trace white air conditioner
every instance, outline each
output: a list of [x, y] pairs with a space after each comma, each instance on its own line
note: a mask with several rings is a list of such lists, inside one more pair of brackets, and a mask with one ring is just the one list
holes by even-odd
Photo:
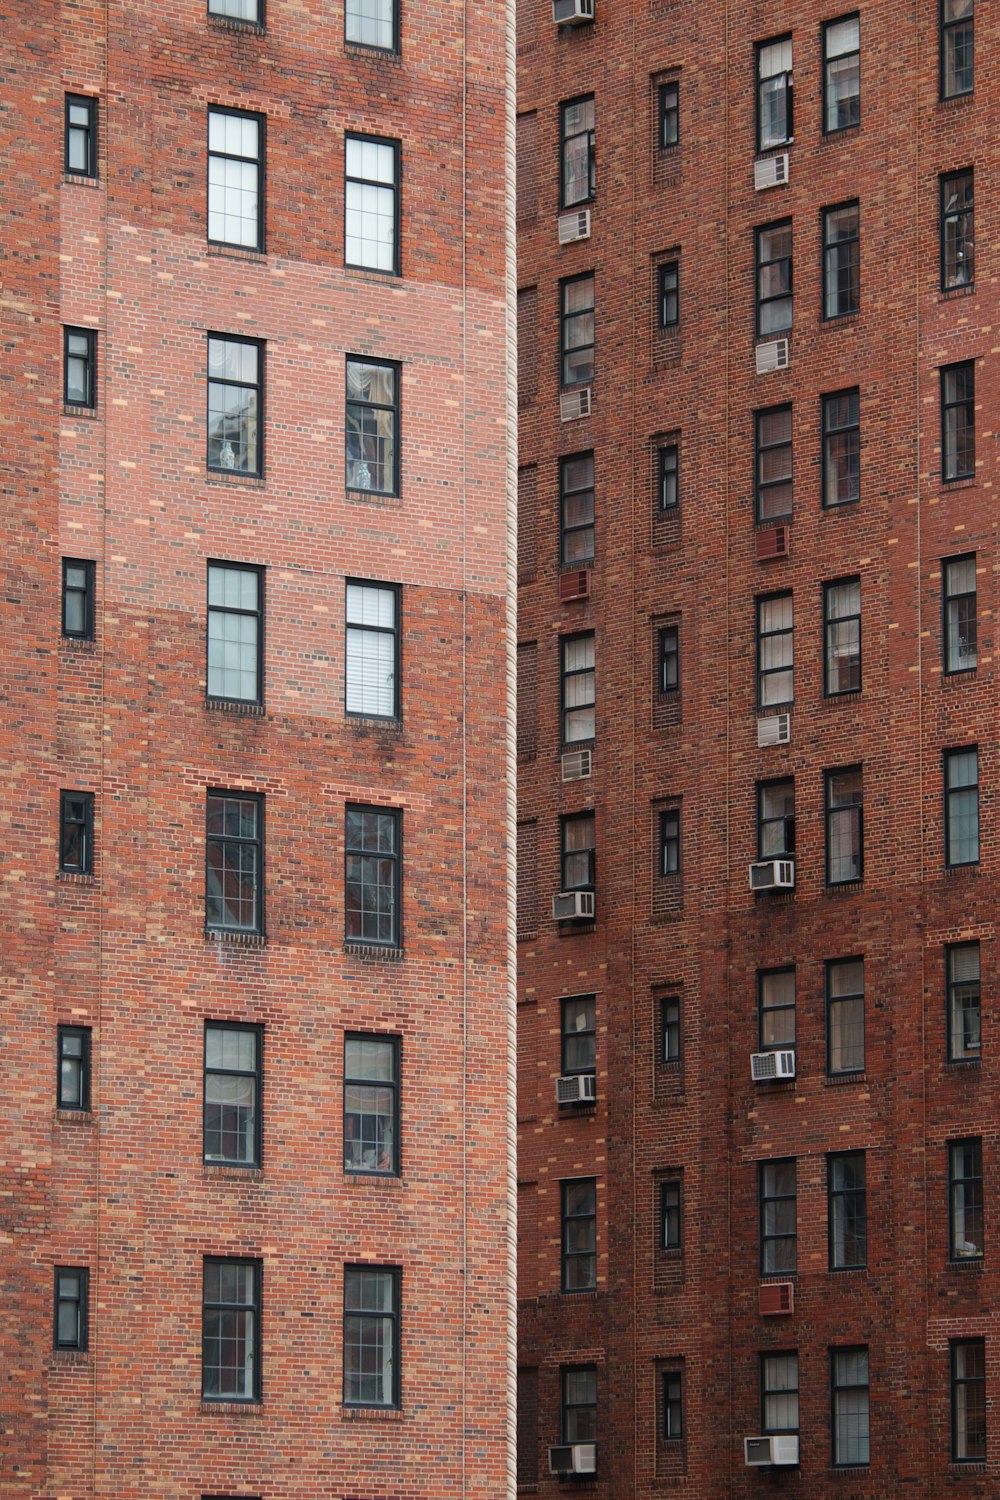
[[563, 1445], [549, 1448], [549, 1468], [551, 1473], [556, 1475], [577, 1474], [596, 1474], [596, 1443], [581, 1444]]
[[564, 422], [587, 417], [591, 414], [591, 390], [590, 386], [586, 386], [560, 392], [560, 419]]
[[595, 15], [595, 0], [553, 0], [552, 13], [554, 22], [559, 26], [570, 25], [577, 25], [594, 21]]
[[596, 1098], [596, 1081], [595, 1074], [585, 1074], [559, 1076], [556, 1081], [556, 1100], [559, 1105], [565, 1105], [594, 1102]]
[[758, 375], [787, 368], [790, 362], [789, 347], [789, 341], [786, 337], [770, 342], [758, 344], [755, 349], [756, 371]]
[[751, 1053], [751, 1077], [754, 1082], [776, 1081], [784, 1079], [794, 1079], [796, 1075], [796, 1053], [791, 1050]]
[[560, 922], [567, 921], [593, 920], [595, 912], [595, 895], [593, 891], [579, 890], [578, 891], [562, 892], [552, 897], [552, 911], [553, 919]]
[[757, 722], [757, 740], [758, 748], [789, 743], [791, 736], [791, 722], [789, 712], [760, 718]]
[[564, 783], [592, 777], [592, 751], [588, 749], [564, 752], [561, 757], [561, 775]]
[[558, 220], [558, 244], [564, 245], [587, 239], [591, 236], [591, 216], [589, 208], [562, 214]]
[[782, 1434], [770, 1436], [750, 1437], [744, 1438], [745, 1464], [752, 1467], [797, 1465], [799, 1461], [799, 1439], [797, 1435]]
[[760, 891], [794, 889], [795, 881], [795, 869], [794, 862], [790, 860], [778, 859], [751, 864], [749, 868], [749, 879], [751, 891]]
[[789, 183], [789, 154], [786, 152], [756, 161], [754, 165], [754, 189], [758, 191]]

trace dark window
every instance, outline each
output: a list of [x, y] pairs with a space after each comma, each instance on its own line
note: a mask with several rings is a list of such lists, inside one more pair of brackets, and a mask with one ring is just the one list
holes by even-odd
[[664, 1440], [675, 1441], [683, 1438], [683, 1386], [682, 1373], [678, 1370], [661, 1371], [662, 1391], [662, 1431]]
[[204, 1159], [208, 1162], [245, 1166], [259, 1166], [261, 1161], [261, 1139], [262, 1033], [259, 1027], [207, 1021], [205, 1028], [204, 1085]]
[[826, 320], [858, 312], [860, 303], [860, 211], [857, 201], [822, 210], [823, 240], [823, 315]]
[[679, 628], [676, 624], [659, 628], [658, 636], [659, 651], [658, 670], [659, 691], [664, 694], [678, 691], [680, 683], [679, 648]]
[[946, 950], [948, 1061], [965, 1061], [980, 1058], [981, 1049], [980, 945], [977, 941], [949, 946]]
[[827, 696], [858, 692], [861, 688], [861, 586], [859, 577], [823, 584], [824, 610], [824, 687]]
[[759, 1163], [760, 1217], [760, 1267], [762, 1275], [790, 1274], [796, 1271], [796, 1162], [794, 1158]]
[[860, 413], [859, 390], [853, 389], [822, 396], [822, 434], [823, 448], [822, 503], [827, 508], [860, 500]]
[[794, 699], [793, 668], [793, 595], [789, 592], [757, 600], [757, 654], [758, 676], [757, 686], [758, 708], [765, 709], [791, 704]]
[[398, 16], [396, 0], [345, 0], [345, 40], [355, 44], [392, 52], [399, 51]]
[[345, 708], [348, 714], [397, 720], [400, 715], [399, 673], [400, 639], [399, 625], [400, 593], [398, 586], [347, 579], [346, 586]]
[[756, 518], [761, 522], [784, 519], [792, 515], [792, 407], [788, 405], [755, 413], [755, 426], [756, 470], [755, 480]]
[[208, 564], [207, 693], [209, 698], [258, 704], [262, 700], [263, 603], [263, 570], [256, 567], [221, 562]]
[[263, 8], [264, 0], [208, 0], [208, 14], [232, 20], [259, 25], [263, 23]]
[[240, 792], [208, 791], [206, 805], [206, 928], [210, 931], [228, 931], [263, 934], [263, 824], [264, 798], [259, 795]]
[[676, 508], [679, 502], [679, 447], [675, 442], [658, 447], [658, 502], [661, 513]]
[[863, 1071], [865, 1066], [864, 990], [864, 966], [862, 958], [829, 961], [826, 966], [827, 1052], [827, 1073], [831, 1075]]
[[951, 673], [973, 670], [977, 665], [977, 609], [976, 558], [974, 554], [963, 557], [943, 561], [942, 572], [944, 599], [944, 663], [946, 672]]
[[829, 885], [847, 883], [859, 880], [863, 877], [863, 772], [861, 767], [851, 767], [825, 772], [826, 831], [826, 880]]
[[344, 1268], [343, 1396], [346, 1406], [397, 1408], [400, 1402], [400, 1272], [396, 1267], [348, 1266]]
[[563, 1368], [562, 1378], [561, 1438], [563, 1443], [592, 1443], [597, 1439], [597, 1374], [595, 1365]]
[[259, 476], [262, 471], [263, 380], [263, 345], [257, 341], [210, 334], [208, 338], [207, 442], [207, 465], [208, 469]]
[[261, 251], [264, 247], [264, 214], [263, 210], [265, 121], [263, 115], [210, 107], [208, 113], [208, 242]]
[[561, 818], [561, 891], [595, 888], [595, 819], [593, 813], [583, 813]]
[[596, 1001], [594, 996], [564, 998], [561, 1003], [561, 1073], [565, 1075], [592, 1074], [596, 1068]]
[[394, 947], [401, 947], [401, 812], [349, 804], [345, 810], [345, 935], [348, 942]]
[[681, 828], [679, 808], [664, 809], [660, 814], [660, 874], [665, 877], [679, 875], [681, 868]]
[[592, 273], [561, 283], [560, 293], [561, 315], [561, 382], [564, 387], [590, 384], [594, 375], [594, 351], [595, 337], [594, 314], [594, 278]]
[[824, 129], [828, 134], [860, 123], [860, 23], [858, 14], [825, 23], [823, 27], [824, 93]]
[[400, 143], [395, 140], [348, 134], [345, 138], [345, 266], [400, 274]]
[[945, 99], [972, 92], [974, 85], [974, 0], [940, 0], [940, 96]]
[[247, 1401], [259, 1400], [261, 1391], [260, 1349], [261, 1305], [261, 1261], [253, 1259], [229, 1259], [205, 1257], [203, 1267], [202, 1394], [206, 1400]]
[[944, 752], [945, 787], [945, 838], [946, 866], [951, 867], [977, 864], [979, 860], [979, 797], [978, 752], [976, 746]]
[[829, 1155], [827, 1159], [829, 1250], [829, 1265], [831, 1270], [864, 1268], [867, 1263], [867, 1217], [866, 1164], [864, 1151]]
[[794, 778], [788, 778], [778, 781], [760, 782], [757, 786], [757, 825], [758, 859], [762, 861], [792, 857], [795, 852], [795, 811]]
[[89, 1027], [59, 1025], [58, 1030], [57, 1087], [57, 1108], [62, 1109], [90, 1111], [91, 1032]]
[[974, 177], [973, 168], [940, 177], [940, 232], [941, 284], [942, 290], [971, 285], [974, 280]]
[[870, 1463], [869, 1398], [869, 1364], [867, 1347], [831, 1350], [831, 1437], [832, 1459], [834, 1466], [864, 1466]]
[[766, 1434], [797, 1433], [799, 1429], [799, 1379], [797, 1351], [760, 1355], [760, 1380], [762, 1431]]
[[942, 466], [942, 478], [946, 481], [975, 476], [975, 368], [973, 360], [941, 368]]
[[559, 466], [561, 510], [561, 562], [564, 567], [573, 567], [592, 562], [595, 552], [594, 499], [594, 453], [583, 453], [562, 459]]
[[60, 791], [60, 837], [59, 870], [63, 872], [89, 875], [93, 873], [93, 824], [94, 794], [90, 792]]
[[660, 149], [664, 150], [677, 146], [679, 142], [679, 82], [673, 81], [660, 84], [658, 94], [658, 107], [659, 121], [658, 138]]
[[682, 1245], [682, 1204], [680, 1180], [673, 1179], [660, 1183], [660, 1244], [662, 1249], [668, 1251], [679, 1251]]
[[757, 976], [758, 998], [758, 1043], [761, 1051], [772, 1051], [794, 1047], [796, 1038], [796, 977], [794, 968], [759, 972]]
[[82, 639], [94, 639], [95, 564], [91, 561], [64, 558], [62, 564], [62, 634], [67, 637]]
[[949, 1202], [949, 1255], [952, 1260], [982, 1259], [984, 1251], [983, 1220], [983, 1186], [982, 1143], [980, 1138], [971, 1138], [948, 1143]]
[[65, 326], [63, 331], [64, 337], [64, 404], [90, 409], [96, 408], [96, 355], [97, 333], [92, 329]]
[[679, 260], [671, 260], [658, 266], [658, 293], [659, 327], [665, 329], [676, 326], [679, 321]]
[[351, 1034], [345, 1036], [344, 1069], [344, 1171], [396, 1175], [399, 1171], [399, 1039], [394, 1037]]
[[595, 152], [595, 98], [591, 95], [560, 105], [561, 164], [560, 187], [560, 207], [567, 208], [590, 201], [594, 197], [596, 161]]
[[591, 741], [595, 736], [595, 640], [593, 632], [581, 635], [561, 638], [561, 728], [563, 744]]
[[792, 221], [788, 219], [776, 224], [759, 227], [755, 232], [756, 256], [756, 330], [759, 337], [768, 337], [790, 330], [792, 326], [793, 301], [792, 294]]
[[561, 1182], [562, 1225], [562, 1292], [590, 1291], [596, 1287], [597, 1256], [596, 1251], [596, 1178], [582, 1178]]
[[64, 170], [68, 174], [90, 178], [97, 177], [97, 98], [66, 93], [65, 107]]
[[88, 1268], [56, 1266], [54, 1274], [54, 1348], [62, 1350], [86, 1351], [88, 1344], [88, 1307], [89, 1273]]
[[378, 362], [348, 356], [346, 363], [346, 488], [390, 495], [398, 495], [400, 480], [399, 449], [400, 419], [400, 366], [394, 363]]
[[987, 1455], [986, 1444], [986, 1389], [985, 1340], [978, 1338], [950, 1341], [951, 1389], [951, 1457], [953, 1462], [985, 1463]]
[[675, 997], [665, 997], [660, 1001], [661, 1061], [667, 1064], [675, 1064], [680, 1061], [681, 1043], [680, 1001]]
[[757, 151], [764, 151], [789, 143], [792, 139], [792, 37], [785, 37], [758, 44], [756, 53], [757, 75]]

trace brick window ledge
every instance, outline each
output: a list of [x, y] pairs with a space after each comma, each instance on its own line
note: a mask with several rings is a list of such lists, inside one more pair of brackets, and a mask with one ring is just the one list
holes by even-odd
[[230, 714], [235, 716], [264, 718], [266, 714], [264, 706], [260, 704], [218, 698], [206, 696], [205, 701], [206, 709]]
[[57, 1107], [55, 1111], [55, 1120], [59, 1125], [71, 1127], [92, 1127], [95, 1123], [94, 1112], [89, 1109], [83, 1109], [61, 1108]]
[[205, 1415], [221, 1415], [247, 1417], [260, 1417], [262, 1413], [262, 1402], [258, 1400], [238, 1401], [216, 1400], [208, 1398], [202, 1398], [199, 1405], [200, 1412]]
[[58, 882], [68, 884], [84, 886], [95, 886], [97, 882], [95, 875], [71, 871], [59, 870], [56, 876]]
[[348, 939], [344, 941], [343, 951], [346, 956], [353, 957], [365, 962], [401, 962], [405, 957], [405, 949], [401, 947], [391, 947], [352, 941]]
[[229, 947], [255, 949], [260, 949], [267, 946], [267, 938], [265, 934], [244, 932], [221, 929], [206, 929], [205, 936], [207, 941], [219, 942]]
[[69, 418], [89, 421], [98, 419], [99, 414], [98, 407], [85, 406], [81, 404], [70, 404], [64, 403], [62, 409], [63, 415]]
[[341, 1417], [347, 1421], [359, 1420], [401, 1421], [405, 1419], [404, 1413], [400, 1408], [360, 1407], [341, 1405]]

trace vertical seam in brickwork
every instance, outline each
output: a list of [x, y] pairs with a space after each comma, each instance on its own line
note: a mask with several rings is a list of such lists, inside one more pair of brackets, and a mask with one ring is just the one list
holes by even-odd
[[468, 1282], [469, 1278], [468, 1187], [468, 1154], [469, 1132], [468, 1107], [468, 924], [468, 618], [468, 357], [468, 222], [467, 137], [468, 115], [468, 80], [467, 57], [469, 0], [464, 1], [462, 17], [462, 206], [461, 244], [462, 288], [461, 341], [462, 365], [462, 448], [461, 453], [462, 523], [462, 914], [463, 979], [462, 991], [462, 1348], [461, 1494], [467, 1494], [468, 1358]]
[[[725, 693], [725, 890], [729, 892], [731, 875], [731, 796], [731, 678], [732, 648], [730, 568], [731, 550], [730, 457], [732, 441], [732, 403], [730, 399], [730, 329], [731, 251], [729, 235], [729, 149], [731, 101], [729, 67], [730, 4], [728, 0], [724, 9], [724, 62], [723, 159], [727, 166], [723, 180], [723, 212], [724, 274], [725, 278], [724, 395], [726, 430], [724, 448], [725, 608], [726, 612]], [[733, 1063], [729, 1029], [732, 1015], [732, 972], [729, 921], [732, 903], [727, 900], [727, 917], [723, 936], [726, 949], [725, 992], [727, 1078], [726, 1082], [727, 1118], [724, 1127], [728, 1139], [726, 1152], [727, 1242], [726, 1277], [731, 1293], [726, 1300], [729, 1403], [731, 1429], [735, 1386], [732, 1328], [733, 1202], [732, 1182], [733, 1172], [733, 1110], [728, 1106], [733, 1096]], [[729, 1491], [734, 1489], [732, 1431], [727, 1434]]]
[[[629, 443], [633, 460], [630, 464], [631, 545], [630, 549], [632, 637], [629, 687], [631, 736], [630, 757], [632, 829], [638, 827], [637, 816], [635, 662], [638, 648], [636, 569], [639, 540], [637, 535], [635, 470], [636, 436], [636, 351], [637, 329], [636, 298], [637, 257], [636, 214], [637, 153], [635, 100], [638, 75], [634, 0], [628, 13], [631, 30], [632, 82], [630, 131], [631, 211], [631, 284], [629, 289], [631, 322], [629, 389], [630, 394]], [[638, 1300], [639, 1271], [638, 1236], [632, 1233], [632, 1346], [633, 1391], [632, 1494], [637, 1492], [638, 1455], [640, 1450], [639, 1413], [642, 1395], [639, 1389]], [[638, 1051], [636, 1004], [634, 985], [637, 924], [632, 920], [630, 929], [628, 993], [631, 997], [632, 1058], [634, 1067]], [[629, 1221], [635, 1225], [638, 1124], [638, 1090], [632, 1088], [631, 1167]], [[639, 840], [631, 838], [631, 897], [634, 904], [636, 889], [636, 851]]]

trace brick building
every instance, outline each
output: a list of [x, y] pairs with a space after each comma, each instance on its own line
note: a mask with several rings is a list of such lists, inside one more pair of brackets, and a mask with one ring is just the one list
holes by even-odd
[[155, 6], [12, 2], [3, 23], [0, 447], [3, 470], [3, 914], [0, 1492], [11, 1500], [138, 1500], [493, 1497], [513, 1489], [512, 1165], [507, 1130], [513, 1004], [507, 907], [513, 700], [506, 669], [513, 560], [512, 372], [508, 372], [513, 31], [504, 9], [388, 1], [174, 0]]
[[985, 6], [667, 4], [572, 0], [521, 0], [518, 22], [519, 612], [519, 1486], [526, 1492], [632, 1497], [996, 1495], [1000, 1467], [998, 1281], [997, 825], [996, 528], [996, 20]]

